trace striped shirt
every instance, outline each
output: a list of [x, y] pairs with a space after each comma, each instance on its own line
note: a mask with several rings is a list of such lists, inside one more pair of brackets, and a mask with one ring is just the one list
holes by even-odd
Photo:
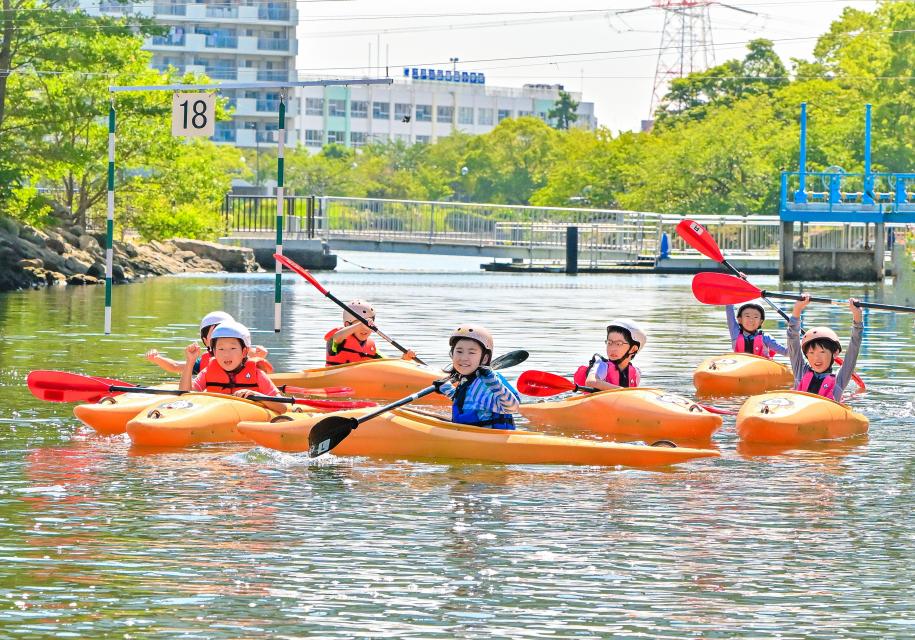
[[[469, 386], [465, 398], [462, 412], [476, 411], [481, 421], [492, 419], [495, 414], [509, 414], [517, 412], [520, 404], [520, 395], [499, 373], [489, 370], [485, 376], [479, 372]], [[450, 380], [441, 385], [440, 392], [444, 395], [453, 400], [457, 390], [454, 383]]]

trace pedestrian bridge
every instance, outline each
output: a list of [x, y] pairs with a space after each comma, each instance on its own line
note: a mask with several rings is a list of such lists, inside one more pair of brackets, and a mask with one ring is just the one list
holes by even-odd
[[[566, 261], [569, 228], [577, 229], [578, 264], [594, 268], [614, 264], [638, 264], [654, 266], [662, 255], [696, 253], [678, 238], [673, 230], [681, 217], [650, 212], [597, 209], [515, 206], [510, 205], [330, 197], [285, 197], [283, 246], [295, 247], [297, 242], [320, 240], [332, 250], [373, 251], [472, 256], [533, 262]], [[724, 251], [759, 257], [778, 256], [779, 224], [778, 216], [693, 216], [713, 233]], [[258, 238], [261, 242], [276, 235], [276, 199], [271, 196], [227, 196], [224, 207], [225, 222], [233, 239]]]

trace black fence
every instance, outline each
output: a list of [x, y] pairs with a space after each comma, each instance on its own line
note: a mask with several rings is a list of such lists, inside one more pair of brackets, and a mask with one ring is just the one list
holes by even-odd
[[[223, 211], [226, 227], [229, 233], [240, 232], [275, 232], [277, 207], [276, 196], [243, 195], [229, 195], [224, 198]], [[314, 196], [284, 196], [284, 233], [302, 234], [309, 238], [314, 238], [317, 227], [317, 220], [320, 216], [320, 200]]]

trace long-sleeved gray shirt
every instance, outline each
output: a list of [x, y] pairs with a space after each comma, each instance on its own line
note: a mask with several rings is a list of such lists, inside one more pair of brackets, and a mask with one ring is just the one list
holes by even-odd
[[[836, 383], [833, 395], [835, 401], [840, 402], [844, 390], [850, 381], [853, 374], [863, 335], [863, 323], [855, 322], [852, 325], [852, 334], [843, 363], [836, 374]], [[805, 374], [812, 371], [804, 357], [800, 339], [800, 320], [792, 316], [787, 329], [788, 354], [790, 359], [794, 376], [794, 389], [798, 388]]]

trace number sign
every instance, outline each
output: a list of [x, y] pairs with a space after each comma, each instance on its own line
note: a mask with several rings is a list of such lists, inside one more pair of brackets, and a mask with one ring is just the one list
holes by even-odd
[[214, 135], [215, 129], [215, 93], [174, 93], [172, 108], [172, 135], [190, 137], [201, 136], [210, 137]]

